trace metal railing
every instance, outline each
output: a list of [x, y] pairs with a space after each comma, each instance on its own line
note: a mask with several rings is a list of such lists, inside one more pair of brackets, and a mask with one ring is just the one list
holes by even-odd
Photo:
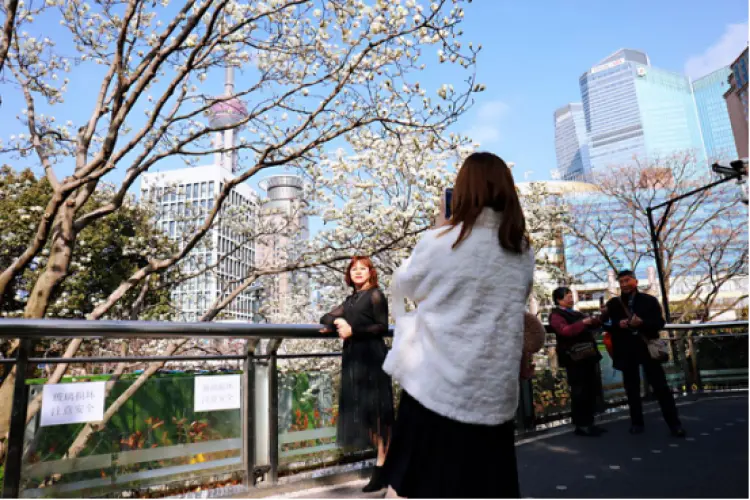
[[[0, 359], [0, 365], [14, 368], [16, 374], [4, 474], [3, 497], [35, 496], [53, 494], [61, 494], [107, 486], [127, 485], [132, 482], [143, 485], [167, 476], [184, 477], [195, 471], [212, 469], [216, 472], [241, 472], [246, 484], [254, 485], [259, 476], [269, 471], [275, 477], [278, 460], [277, 414], [274, 394], [277, 386], [276, 365], [279, 357], [276, 353], [282, 339], [313, 339], [336, 338], [335, 334], [319, 334], [320, 325], [277, 325], [221, 323], [182, 323], [55, 320], [1, 320], [0, 325], [0, 338], [22, 339], [13, 359]], [[228, 439], [159, 447], [147, 450], [139, 449], [118, 453], [71, 458], [64, 457], [39, 463], [26, 464], [27, 410], [30, 399], [30, 392], [27, 382], [36, 364], [152, 363], [157, 362], [170, 363], [195, 361], [234, 362], [241, 377], [240, 436]], [[140, 339], [193, 338], [222, 340], [230, 338], [246, 340], [246, 353], [225, 355], [110, 356], [34, 357], [34, 345], [45, 339], [70, 339], [74, 338], [107, 340], [122, 339]], [[216, 451], [234, 455], [224, 459], [165, 467], [168, 471], [149, 470], [150, 474], [119, 474], [104, 478], [88, 478], [71, 485], [64, 483], [23, 491], [22, 478], [38, 478], [47, 482], [50, 475], [60, 476], [71, 471], [81, 472], [102, 470], [109, 466], [116, 467], [120, 473], [123, 467], [141, 463], [152, 463], [182, 457], [199, 456]], [[259, 449], [257, 427], [262, 422], [268, 437], [263, 450]], [[267, 353], [259, 352], [260, 339], [271, 339]], [[266, 387], [254, 380], [260, 374]], [[261, 401], [256, 392], [262, 392], [265, 400]]]
[[[249, 489], [265, 476], [273, 483], [284, 470], [290, 470], [290, 461], [309, 461], [320, 465], [336, 459], [334, 403], [305, 400], [306, 415], [291, 415], [291, 406], [279, 400], [292, 398], [280, 383], [279, 362], [308, 357], [338, 357], [341, 353], [278, 354], [282, 339], [334, 339], [336, 334], [320, 334], [320, 325], [268, 325], [225, 323], [177, 323], [52, 320], [0, 320], [0, 338], [22, 339], [13, 359], [0, 359], [0, 367], [14, 368], [16, 373], [3, 485], [3, 497], [83, 495], [122, 489], [136, 489], [176, 482], [199, 484], [223, 478], [241, 478]], [[50, 450], [46, 456], [35, 454], [56, 431], [78, 433], [81, 427], [40, 427], [38, 418], [27, 424], [27, 410], [30, 400], [40, 395], [42, 380], [32, 378], [38, 364], [168, 363], [197, 361], [221, 363], [241, 380], [241, 405], [233, 411], [207, 413], [199, 420], [189, 407], [196, 378], [213, 374], [164, 374], [137, 390], [142, 399], [118, 410], [111, 420], [119, 418], [117, 429], [97, 428], [98, 440], [75, 458]], [[683, 393], [730, 388], [747, 388], [747, 322], [733, 322], [698, 325], [669, 325], [664, 333], [672, 345], [672, 357], [665, 366], [673, 391]], [[34, 345], [49, 339], [79, 338], [104, 340], [148, 338], [246, 339], [242, 354], [203, 355], [34, 357]], [[522, 382], [517, 420], [520, 432], [532, 431], [546, 424], [567, 420], [571, 405], [564, 371], [557, 367], [554, 343], [550, 343], [536, 356], [537, 370], [534, 380]], [[600, 410], [620, 406], [625, 402], [620, 377], [612, 371], [610, 359], [602, 345], [603, 358], [600, 368], [602, 379]], [[213, 424], [222, 431], [177, 443], [157, 441], [158, 428], [172, 415], [172, 426], [196, 434], [205, 421]], [[97, 378], [112, 383], [110, 398], [125, 391], [140, 373], [117, 376], [86, 374], [76, 376], [73, 383]], [[337, 384], [331, 379], [324, 384], [335, 397]], [[306, 422], [307, 415], [323, 414], [318, 422]], [[310, 393], [309, 385], [294, 388]], [[170, 411], [185, 419], [183, 425]], [[159, 407], [154, 410], [143, 410], [150, 405]], [[289, 425], [296, 418], [300, 425]], [[108, 446], [113, 450], [101, 453]]]

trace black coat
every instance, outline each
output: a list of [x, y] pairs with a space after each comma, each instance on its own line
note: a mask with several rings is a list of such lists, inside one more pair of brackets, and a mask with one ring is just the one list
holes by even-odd
[[612, 334], [613, 366], [621, 371], [624, 365], [642, 363], [649, 358], [648, 350], [642, 336], [648, 339], [655, 339], [659, 337], [659, 332], [665, 327], [665, 321], [660, 304], [656, 298], [647, 294], [636, 292], [631, 313], [636, 315], [643, 320], [643, 324], [636, 329], [632, 328], [620, 329], [619, 324], [622, 319], [629, 319], [622, 302], [627, 306], [627, 296], [611, 298], [606, 305], [608, 312], [608, 319], [610, 324], [605, 324], [604, 329]]

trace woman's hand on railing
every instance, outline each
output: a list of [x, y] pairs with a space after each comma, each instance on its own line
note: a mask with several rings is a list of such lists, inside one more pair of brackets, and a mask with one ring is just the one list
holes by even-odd
[[339, 318], [334, 321], [334, 325], [336, 326], [338, 334], [341, 339], [346, 339], [352, 336], [352, 328], [346, 320], [342, 318]]

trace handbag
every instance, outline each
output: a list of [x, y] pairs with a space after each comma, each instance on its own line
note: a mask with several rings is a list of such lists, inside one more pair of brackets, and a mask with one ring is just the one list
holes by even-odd
[[416, 325], [416, 311], [406, 312], [404, 304], [405, 297], [398, 284], [398, 269], [393, 278], [392, 295], [393, 299], [394, 333], [392, 347], [386, 357], [382, 367], [384, 371], [390, 375], [397, 381], [401, 381], [402, 377], [422, 362], [422, 352], [421, 345], [416, 339], [417, 334]]
[[[664, 339], [659, 338], [655, 339], [649, 339], [641, 334], [640, 337], [646, 344], [650, 358], [656, 361], [663, 362], [668, 361], [669, 357], [669, 347], [667, 341]], [[630, 321], [632, 317], [632, 313], [620, 296], [618, 299]]]
[[593, 358], [600, 359], [600, 354], [595, 342], [593, 339], [576, 342], [568, 346], [560, 345], [560, 352], [561, 360], [569, 359], [570, 361], [577, 362]]
[[646, 343], [649, 354], [651, 358], [662, 363], [668, 361], [669, 357], [669, 347], [667, 341], [664, 339], [659, 338], [657, 339], [648, 339], [643, 336], [642, 337]]
[[567, 349], [566, 352], [568, 356], [572, 361], [577, 362], [598, 356], [599, 352], [595, 345], [591, 342], [581, 342], [574, 344]]

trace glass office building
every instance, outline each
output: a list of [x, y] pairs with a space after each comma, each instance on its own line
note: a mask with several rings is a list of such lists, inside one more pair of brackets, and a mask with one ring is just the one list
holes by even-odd
[[731, 73], [731, 68], [725, 67], [711, 73], [693, 82], [692, 86], [707, 156], [710, 161], [729, 161], [737, 158], [737, 150], [731, 125], [729, 114], [724, 95], [729, 89], [728, 77]]
[[554, 115], [555, 125], [555, 145], [557, 164], [557, 168], [553, 173], [553, 179], [572, 181], [585, 179], [590, 172], [589, 150], [586, 126], [582, 103], [571, 103], [556, 110]]
[[581, 76], [580, 84], [586, 127], [589, 139], [591, 168], [593, 172], [602, 171], [614, 165], [623, 165], [638, 159], [642, 161], [652, 161], [670, 156], [676, 152], [692, 151], [699, 160], [706, 158], [691, 86], [689, 79], [682, 75], [652, 67], [647, 55], [643, 52], [627, 49], [622, 49], [609, 56]]

